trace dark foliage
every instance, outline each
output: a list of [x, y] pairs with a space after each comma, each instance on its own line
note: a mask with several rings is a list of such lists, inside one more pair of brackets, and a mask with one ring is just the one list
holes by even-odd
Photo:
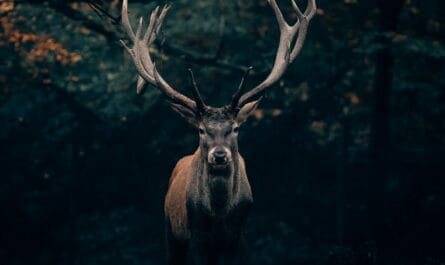
[[[248, 264], [445, 264], [445, 163], [445, 39], [444, 2], [437, 0], [348, 0], [338, 1], [318, 0], [318, 16], [313, 19], [303, 51], [280, 84], [269, 91], [260, 108], [241, 130], [240, 149], [245, 158], [255, 200], [255, 205], [247, 233]], [[150, 86], [143, 96], [137, 96], [135, 71], [128, 57], [117, 42], [123, 35], [118, 25], [120, 1], [0, 1], [0, 178], [0, 264], [42, 264], [164, 264], [163, 214], [162, 203], [170, 172], [177, 160], [197, 148], [197, 133], [171, 111], [156, 90]], [[187, 67], [192, 67], [205, 101], [213, 105], [228, 104], [246, 67], [253, 65], [255, 69], [247, 87], [263, 79], [273, 61], [278, 35], [275, 19], [265, 0], [201, 1], [177, 0], [166, 20], [165, 39], [155, 50], [162, 74], [186, 94], [189, 87]], [[132, 20], [165, 1], [135, 1], [129, 1]], [[294, 18], [288, 1], [280, 1], [290, 20]]]

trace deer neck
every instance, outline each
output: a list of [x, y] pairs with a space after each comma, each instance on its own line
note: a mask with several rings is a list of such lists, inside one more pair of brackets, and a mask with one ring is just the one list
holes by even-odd
[[209, 211], [211, 215], [218, 216], [224, 216], [232, 207], [235, 204], [238, 197], [239, 189], [239, 156], [237, 152], [233, 154], [234, 159], [226, 170], [213, 170], [207, 161], [207, 157], [200, 155], [197, 175], [198, 187], [199, 198], [203, 200], [203, 206]]

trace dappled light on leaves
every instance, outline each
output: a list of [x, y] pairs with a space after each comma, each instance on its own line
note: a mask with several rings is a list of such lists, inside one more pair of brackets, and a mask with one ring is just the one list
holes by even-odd
[[28, 60], [33, 61], [42, 61], [53, 53], [55, 56], [55, 60], [63, 65], [76, 63], [81, 60], [81, 55], [76, 53], [71, 53], [66, 50], [61, 44], [56, 42], [53, 39], [50, 38], [46, 39], [38, 39], [36, 42], [34, 47], [28, 52], [27, 56]]
[[9, 11], [13, 10], [14, 6], [14, 2], [12, 1], [10, 2], [6, 2], [0, 3], [0, 14], [4, 13], [8, 13]]
[[270, 109], [266, 109], [262, 108], [263, 109], [257, 109], [253, 112], [252, 116], [255, 117], [253, 118], [259, 121], [263, 119], [271, 119], [282, 115], [284, 110], [275, 108]]
[[25, 64], [32, 64], [36, 62], [40, 62], [45, 60], [49, 60], [52, 55], [54, 61], [61, 63], [63, 65], [78, 63], [82, 58], [80, 54], [70, 52], [64, 48], [62, 44], [49, 37], [42, 35], [38, 35], [30, 33], [24, 33], [16, 29], [14, 23], [14, 18], [6, 16], [0, 18], [0, 24], [4, 30], [0, 34], [0, 45], [13, 45], [14, 48], [18, 53], [26, 58]]

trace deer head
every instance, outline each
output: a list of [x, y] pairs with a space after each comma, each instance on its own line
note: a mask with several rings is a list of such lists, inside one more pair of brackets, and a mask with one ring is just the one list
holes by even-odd
[[244, 91], [245, 81], [252, 67], [247, 70], [230, 104], [219, 108], [207, 106], [203, 101], [191, 70], [190, 75], [193, 86], [192, 98], [185, 96], [169, 85], [158, 72], [149, 48], [159, 34], [162, 24], [170, 6], [166, 5], [161, 10], [158, 6], [151, 14], [148, 26], [144, 34], [142, 34], [143, 20], [141, 16], [136, 32], [132, 30], [128, 17], [127, 0], [124, 0], [122, 10], [122, 24], [129, 38], [133, 43], [133, 47], [129, 48], [122, 40], [121, 42], [132, 58], [138, 74], [137, 93], [141, 93], [146, 83], [150, 84], [158, 88], [167, 98], [172, 108], [188, 121], [192, 125], [199, 130], [200, 144], [201, 151], [211, 169], [218, 170], [224, 170], [230, 166], [232, 161], [238, 152], [237, 136], [239, 127], [257, 107], [265, 90], [270, 87], [282, 77], [288, 67], [295, 59], [300, 52], [305, 39], [309, 22], [316, 12], [316, 5], [315, 0], [309, 0], [308, 6], [304, 14], [299, 8], [296, 3], [292, 0], [292, 5], [298, 17], [298, 21], [291, 25], [286, 22], [275, 0], [267, 0], [276, 16], [280, 31], [280, 39], [273, 67], [266, 79], [249, 91]]

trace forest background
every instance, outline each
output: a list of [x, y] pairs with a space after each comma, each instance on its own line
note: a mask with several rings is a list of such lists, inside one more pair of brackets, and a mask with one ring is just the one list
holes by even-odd
[[[317, 15], [312, 21], [303, 51], [279, 84], [270, 89], [260, 107], [240, 131], [240, 150], [245, 158], [255, 200], [247, 231], [247, 264], [445, 264], [445, 179], [445, 20], [445, 1], [399, 0], [319, 0]], [[197, 132], [171, 111], [158, 91], [150, 86], [144, 95], [137, 97], [135, 69], [118, 40], [125, 37], [118, 23], [121, 1], [1, 0], [0, 8], [0, 263], [5, 265], [96, 264], [160, 264], [164, 263], [163, 214], [162, 206], [170, 172], [179, 158], [194, 151], [198, 140]], [[279, 34], [274, 15], [265, 0], [199, 1], [168, 1], [173, 4], [164, 26], [164, 41], [153, 49], [164, 78], [187, 94], [190, 88], [186, 68], [193, 68], [205, 101], [212, 105], [226, 104], [235, 90], [246, 67], [252, 65], [255, 70], [248, 83], [250, 87], [262, 80], [273, 62]], [[130, 15], [133, 22], [164, 1], [130, 0]], [[279, 1], [290, 22], [296, 19], [289, 1]]]

